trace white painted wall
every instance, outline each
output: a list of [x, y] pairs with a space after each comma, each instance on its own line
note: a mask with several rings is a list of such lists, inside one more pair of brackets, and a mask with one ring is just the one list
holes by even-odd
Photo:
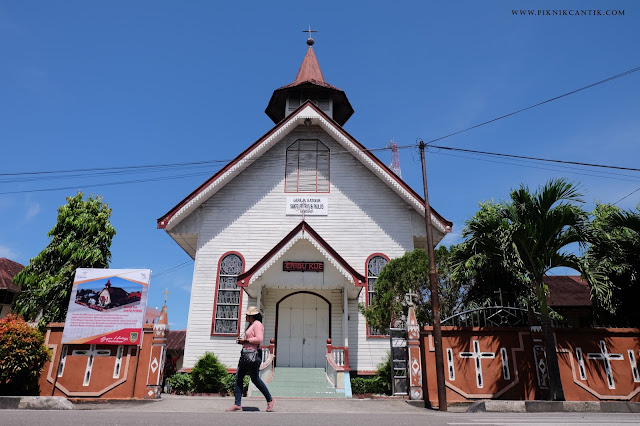
[[[319, 194], [328, 198], [329, 216], [307, 216], [306, 221], [354, 268], [366, 276], [365, 260], [374, 252], [381, 252], [391, 258], [400, 257], [407, 251], [413, 250], [413, 236], [424, 236], [424, 219], [383, 182], [375, 176], [320, 128], [316, 126], [301, 126], [293, 131], [213, 196], [198, 211], [197, 216], [182, 221], [170, 232], [179, 234], [199, 231], [186, 342], [184, 367], [190, 368], [205, 351], [212, 351], [229, 367], [235, 366], [240, 351], [234, 337], [210, 336], [218, 261], [227, 251], [237, 251], [243, 255], [248, 270], [300, 222], [301, 216], [285, 216], [286, 197], [294, 194], [284, 193], [285, 157], [286, 148], [298, 138], [319, 138], [331, 151], [330, 172], [331, 186], [329, 194]], [[381, 362], [389, 348], [388, 339], [367, 338], [364, 318], [357, 313], [357, 300], [350, 301], [349, 311], [351, 318], [349, 326], [350, 354], [351, 368], [359, 370], [373, 370]], [[265, 288], [262, 298], [262, 305], [265, 309], [266, 345], [275, 332], [275, 303], [285, 294], [281, 290]], [[332, 298], [332, 332], [336, 344], [342, 343], [342, 293], [318, 289]], [[257, 302], [243, 296], [243, 307]], [[360, 293], [360, 301], [364, 302], [365, 290]]]

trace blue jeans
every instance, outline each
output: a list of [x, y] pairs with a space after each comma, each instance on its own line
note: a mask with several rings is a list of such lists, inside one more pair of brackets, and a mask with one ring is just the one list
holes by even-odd
[[271, 402], [272, 398], [265, 384], [259, 376], [259, 367], [261, 363], [261, 359], [255, 368], [248, 369], [242, 368], [239, 364], [236, 373], [236, 379], [234, 395], [235, 397], [235, 405], [241, 406], [244, 376], [247, 374], [249, 374], [251, 380], [258, 389], [265, 397], [267, 402]]

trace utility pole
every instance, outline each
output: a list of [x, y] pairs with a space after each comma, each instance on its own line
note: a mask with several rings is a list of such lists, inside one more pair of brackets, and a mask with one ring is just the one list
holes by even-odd
[[429, 276], [431, 292], [431, 297], [433, 321], [433, 331], [435, 351], [436, 374], [438, 394], [438, 407], [439, 411], [447, 411], [446, 389], [445, 386], [443, 352], [438, 285], [431, 220], [431, 211], [429, 201], [424, 149], [425, 144], [421, 139], [419, 145], [422, 167], [424, 194], [425, 220], [427, 239], [427, 251], [429, 259]]

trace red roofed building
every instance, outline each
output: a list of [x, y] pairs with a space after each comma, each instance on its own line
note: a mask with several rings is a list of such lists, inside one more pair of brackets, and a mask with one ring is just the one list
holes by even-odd
[[544, 276], [544, 283], [549, 287], [548, 305], [565, 318], [570, 326], [575, 327], [589, 327], [593, 325], [593, 317], [592, 302], [588, 283], [579, 276]]
[[0, 258], [0, 318], [5, 317], [11, 311], [11, 307], [16, 294], [20, 292], [20, 287], [13, 283], [13, 279], [15, 275], [24, 269], [24, 266], [6, 258]]

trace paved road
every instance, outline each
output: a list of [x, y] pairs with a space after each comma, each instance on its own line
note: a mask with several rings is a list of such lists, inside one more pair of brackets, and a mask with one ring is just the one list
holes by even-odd
[[343, 424], [348, 426], [367, 425], [534, 425], [561, 424], [565, 425], [640, 424], [640, 414], [570, 413], [542, 413], [538, 414], [438, 412], [411, 406], [400, 400], [343, 400], [281, 399], [276, 406], [276, 413], [265, 413], [266, 403], [262, 398], [246, 398], [243, 402], [245, 412], [225, 413], [224, 409], [233, 403], [231, 398], [185, 397], [169, 397], [159, 401], [144, 403], [82, 404], [76, 410], [66, 411], [18, 410], [1, 410], [0, 415], [0, 425], [44, 425], [48, 426], [87, 425], [95, 426], [108, 425], [210, 425], [214, 424], [231, 425], [302, 425], [306, 426]]

